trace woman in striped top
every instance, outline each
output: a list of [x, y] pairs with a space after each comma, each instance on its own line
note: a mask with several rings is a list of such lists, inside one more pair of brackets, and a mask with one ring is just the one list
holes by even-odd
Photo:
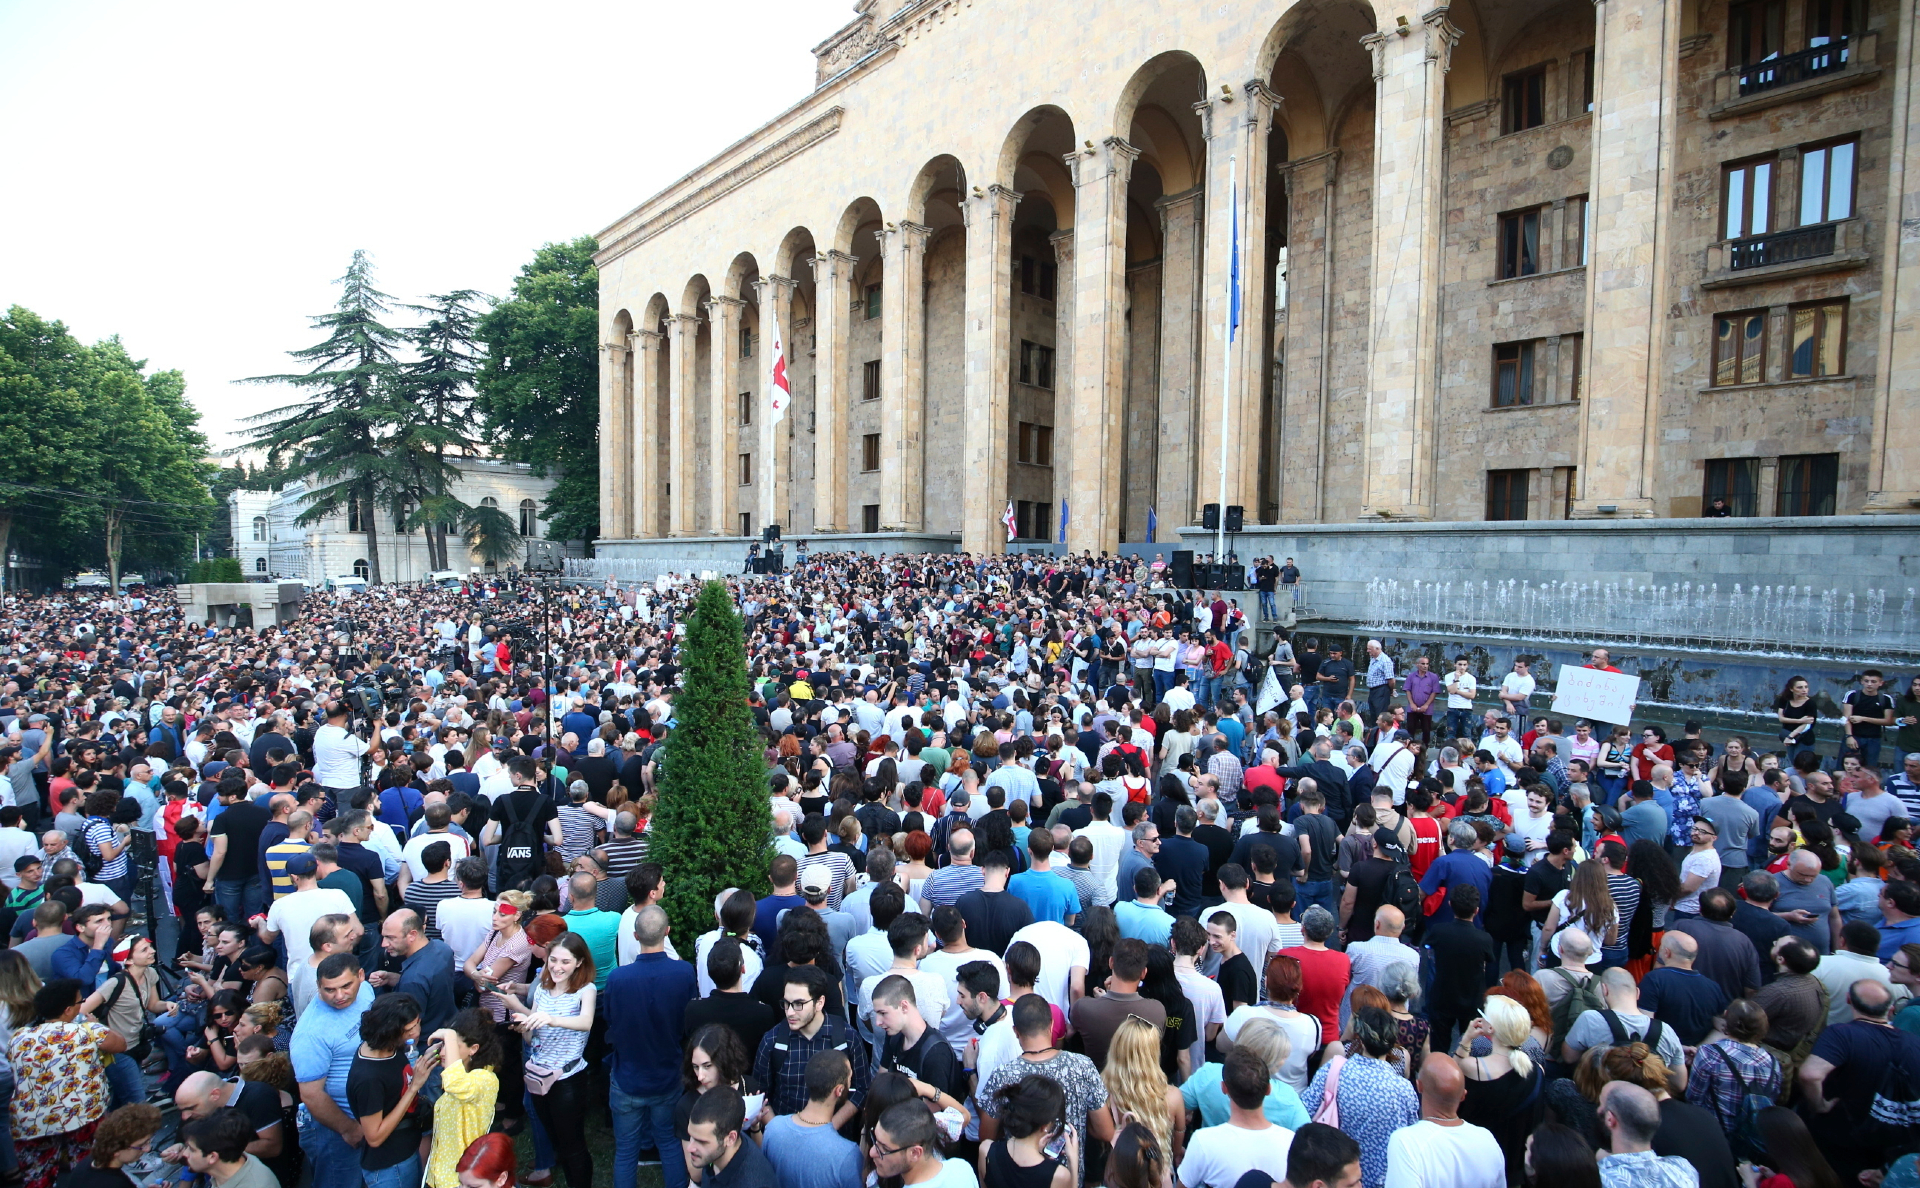
[[[545, 1094], [534, 1095], [533, 1105], [554, 1146], [571, 1188], [593, 1188], [593, 1162], [583, 1130], [591, 1093], [589, 1069], [582, 1057], [593, 1021], [596, 1004], [594, 960], [586, 943], [577, 933], [565, 932], [552, 939], [542, 977], [530, 984], [500, 984], [497, 989], [521, 1031], [527, 1036], [526, 1062], [531, 1077], [534, 1065], [560, 1074]], [[528, 995], [531, 1006], [520, 997]]]

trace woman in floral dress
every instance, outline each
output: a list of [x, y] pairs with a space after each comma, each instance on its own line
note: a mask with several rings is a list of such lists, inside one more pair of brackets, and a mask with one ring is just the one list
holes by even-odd
[[45, 984], [35, 996], [33, 1022], [14, 1031], [7, 1052], [18, 1084], [13, 1103], [13, 1132], [24, 1188], [51, 1188], [55, 1180], [82, 1162], [91, 1150], [96, 1126], [108, 1107], [105, 1064], [127, 1047], [124, 1037], [99, 1023], [79, 1018], [83, 985], [76, 979], [55, 979]]

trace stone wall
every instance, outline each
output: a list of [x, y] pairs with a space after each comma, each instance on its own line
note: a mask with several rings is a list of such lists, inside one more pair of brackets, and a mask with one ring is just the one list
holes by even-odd
[[[595, 558], [612, 560], [629, 559], [689, 560], [737, 570], [753, 540], [744, 537], [700, 536], [696, 537], [618, 540], [604, 539], [595, 542]], [[858, 552], [884, 554], [947, 553], [957, 551], [959, 539], [956, 535], [939, 534], [857, 533], [823, 535], [787, 534], [784, 541], [787, 562], [793, 564], [799, 539], [807, 539], [811, 553]]]

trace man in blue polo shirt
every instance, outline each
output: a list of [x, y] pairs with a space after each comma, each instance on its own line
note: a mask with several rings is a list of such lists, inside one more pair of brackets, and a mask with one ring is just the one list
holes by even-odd
[[299, 1129], [301, 1149], [313, 1167], [313, 1188], [358, 1188], [363, 1182], [357, 1149], [363, 1140], [360, 1123], [354, 1117], [347, 1096], [347, 1082], [360, 1042], [360, 1018], [374, 999], [373, 989], [363, 981], [358, 958], [347, 952], [326, 956], [316, 971], [317, 994], [302, 1014], [289, 1052], [300, 1091]]
[[[634, 961], [611, 972], [603, 991], [602, 1011], [608, 1020], [607, 1045], [611, 1056], [610, 1103], [615, 1141], [613, 1179], [617, 1185], [632, 1185], [640, 1151], [649, 1142], [664, 1154], [679, 1150], [674, 1125], [675, 1108], [681, 1096], [682, 1031], [686, 1007], [697, 995], [695, 971], [690, 964], [669, 957], [665, 951], [669, 926], [666, 914], [659, 906], [646, 906], [637, 913], [632, 930], [641, 950]], [[661, 1160], [666, 1188], [687, 1188], [688, 1180], [684, 1161], [670, 1156]]]

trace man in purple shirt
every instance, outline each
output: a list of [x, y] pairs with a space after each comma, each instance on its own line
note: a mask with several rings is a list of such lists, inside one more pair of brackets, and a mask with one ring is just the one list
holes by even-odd
[[1425, 746], [1430, 745], [1433, 726], [1433, 713], [1441, 687], [1440, 677], [1431, 671], [1428, 657], [1420, 656], [1415, 659], [1414, 671], [1405, 678], [1405, 689], [1408, 705], [1407, 730]]

